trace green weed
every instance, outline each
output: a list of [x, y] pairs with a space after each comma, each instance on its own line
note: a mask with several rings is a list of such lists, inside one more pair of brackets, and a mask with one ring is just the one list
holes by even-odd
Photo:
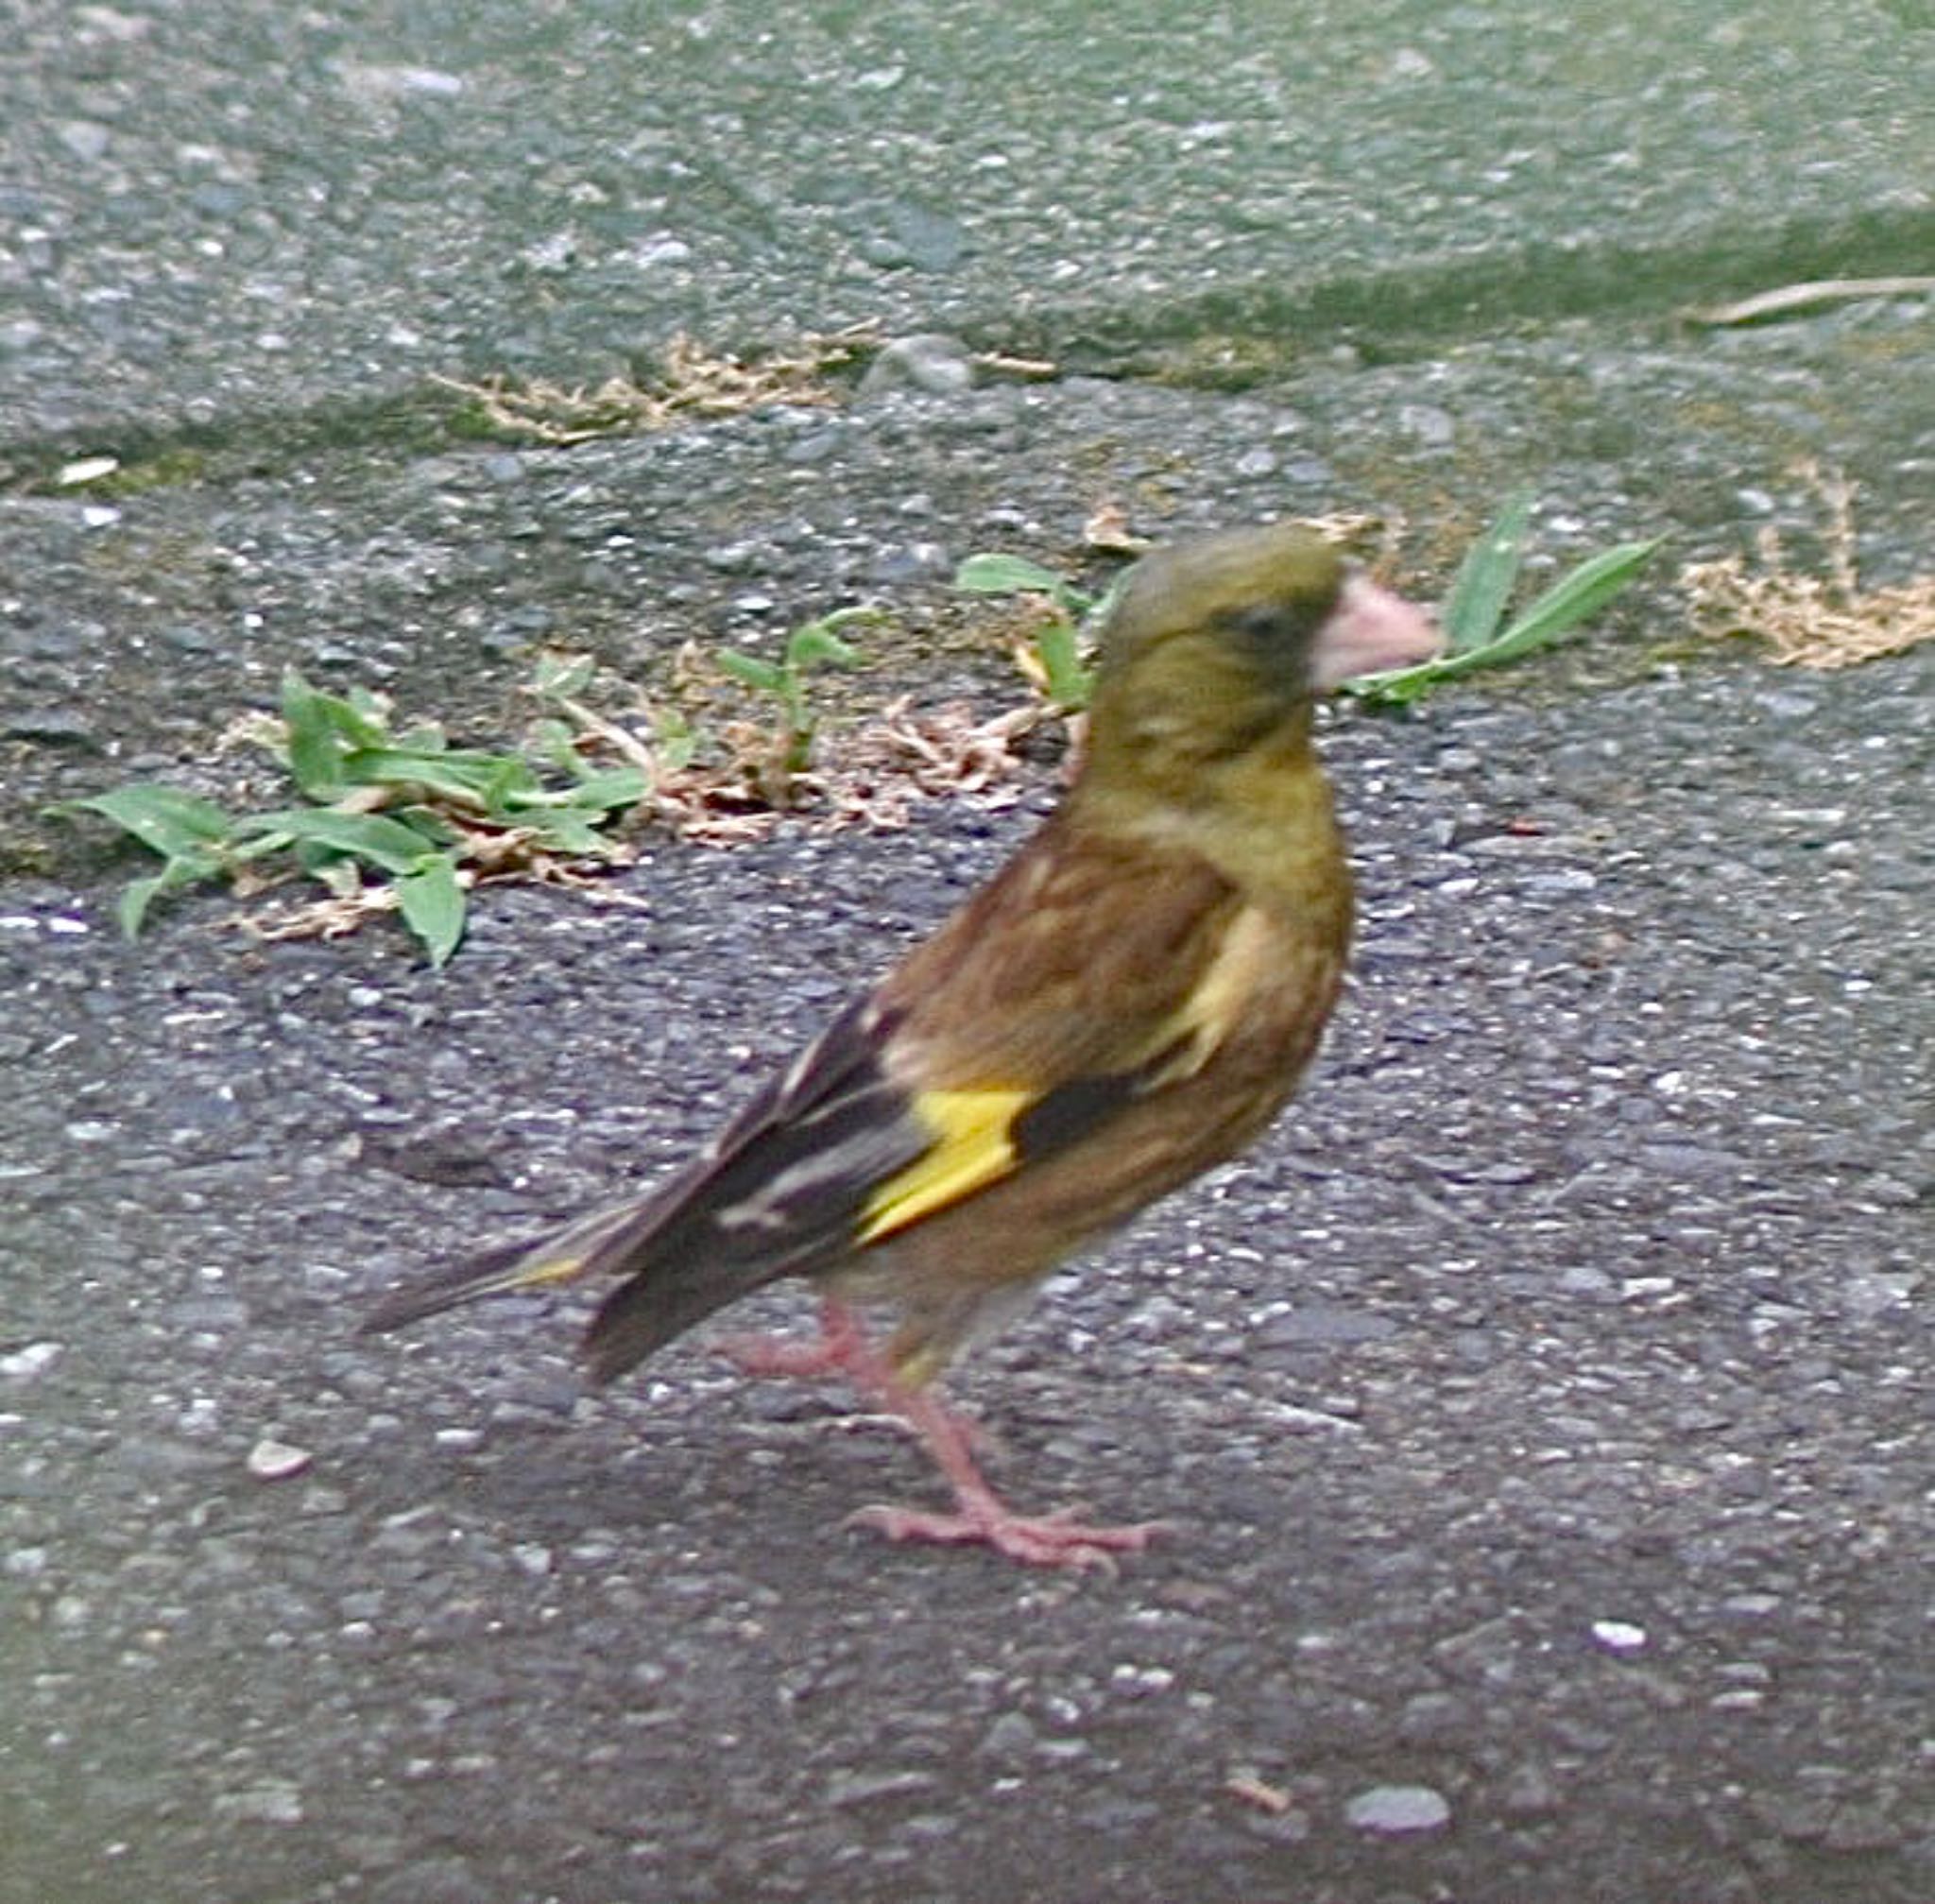
[[1445, 650], [1431, 660], [1344, 683], [1343, 691], [1369, 706], [1396, 707], [1417, 700], [1442, 683], [1481, 669], [1507, 665], [1551, 643], [1597, 614], [1629, 586], [1662, 543], [1663, 538], [1619, 543], [1576, 565], [1507, 624], [1505, 615], [1519, 577], [1528, 541], [1533, 495], [1527, 489], [1514, 495], [1493, 525], [1466, 551], [1441, 613]]
[[1032, 684], [1057, 713], [1071, 714], [1086, 710], [1092, 693], [1094, 674], [1086, 658], [1113, 604], [1119, 582], [1096, 595], [1076, 588], [1063, 577], [1026, 558], [993, 553], [981, 553], [968, 556], [957, 568], [953, 587], [970, 593], [1018, 595], [1038, 605], [1025, 642], [1016, 656]]
[[813, 672], [827, 667], [847, 668], [860, 664], [860, 652], [838, 633], [839, 628], [882, 621], [884, 611], [869, 607], [854, 607], [834, 611], [796, 626], [790, 632], [779, 661], [722, 648], [712, 658], [720, 672], [774, 702], [777, 713], [765, 770], [757, 775], [763, 792], [777, 806], [791, 804], [795, 781], [809, 769], [821, 717], [813, 706], [807, 682]]
[[306, 804], [236, 815], [207, 798], [164, 785], [138, 783], [65, 803], [55, 812], [104, 816], [163, 859], [160, 871], [130, 883], [116, 905], [123, 932], [138, 935], [156, 900], [192, 885], [224, 878], [245, 892], [289, 869], [311, 876], [346, 906], [357, 909], [374, 883], [387, 886], [402, 920], [438, 967], [454, 952], [464, 933], [468, 885], [479, 872], [495, 872], [546, 858], [584, 860], [609, 856], [609, 823], [646, 796], [648, 778], [638, 766], [597, 768], [556, 730], [546, 736], [550, 780], [524, 756], [449, 746], [439, 729], [424, 723], [393, 732], [386, 708], [368, 694], [334, 695], [318, 690], [292, 668], [283, 678], [280, 719], [260, 729]]

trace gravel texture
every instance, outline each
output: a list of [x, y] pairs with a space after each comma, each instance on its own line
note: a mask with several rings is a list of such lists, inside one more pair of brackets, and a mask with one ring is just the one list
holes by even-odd
[[[694, 1344], [608, 1396], [578, 1391], [564, 1319], [531, 1302], [428, 1327], [405, 1346], [353, 1340], [354, 1301], [397, 1273], [669, 1162], [850, 986], [995, 862], [1027, 816], [935, 807], [903, 834], [789, 837], [730, 855], [665, 847], [630, 874], [643, 917], [530, 891], [501, 894], [443, 978], [415, 969], [394, 937], [246, 951], [211, 929], [212, 901], [129, 951], [58, 890], [15, 889], [4, 915], [15, 1093], [0, 1144], [26, 1256], [10, 1273], [0, 1562], [14, 1600], [8, 1841], [32, 1849], [12, 1895], [89, 1868], [100, 1897], [183, 1895], [247, 1846], [255, 1897], [808, 1894], [840, 1871], [859, 1895], [1170, 1895], [1187, 1867], [1217, 1896], [1510, 1894], [1616, 1859], [1622, 1896], [1910, 1898], [1927, 1869], [1925, 1615], [1927, 1195], [1926, 868], [1889, 830], [1888, 801], [1929, 764], [1926, 657], [1823, 682], [1715, 666], [1539, 710], [1466, 695], [1403, 724], [1344, 720], [1328, 744], [1353, 817], [1368, 919], [1356, 992], [1301, 1106], [1254, 1158], [1173, 1203], [1050, 1296], [964, 1383], [1002, 1441], [996, 1467], [1018, 1498], [1168, 1517], [1175, 1535], [1110, 1580], [1037, 1579], [980, 1556], [892, 1550], [839, 1525], [854, 1504], [930, 1487], [913, 1450], [815, 1389], [745, 1388]], [[1046, 1889], [1025, 1874], [1048, 1845], [1082, 1878]]]
[[1141, 0], [1100, 13], [1083, 0], [1002, 11], [933, 0], [796, 8], [781, 21], [756, 0], [681, 8], [539, 8], [505, 0], [416, 10], [363, 0], [296, 9], [248, 0], [167, 9], [7, 0], [11, 61], [0, 133], [9, 227], [0, 244], [0, 386], [9, 417], [0, 443], [63, 437], [115, 449], [144, 412], [284, 439], [311, 405], [352, 434], [358, 415], [435, 372], [508, 370], [596, 382], [678, 328], [747, 339], [867, 319], [1108, 351], [1293, 324], [1320, 349], [1344, 329], [1388, 336], [1394, 320], [1460, 336], [1522, 305], [1544, 316], [1629, 300], [1685, 301], [1715, 283], [1910, 269], [1929, 239], [1930, 40], [1902, 5], [1776, 6], [1752, 17], [1658, 1], [1580, 15], [1525, 4], [1450, 7], [1348, 0], [1187, 14]]
[[[1269, 7], [1236, 12], [814, 6], [783, 31], [759, 8], [15, 5], [0, 106], [0, 1904], [473, 1904], [473, 1899], [1392, 1904], [1574, 1896], [1584, 1904], [1919, 1904], [1935, 1892], [1927, 1625], [1935, 649], [1816, 677], [1695, 632], [1673, 572], [1775, 526], [1805, 566], [1824, 554], [1803, 455], [1854, 476], [1862, 574], [1882, 584], [1925, 572], [1935, 330], [1926, 297], [1841, 299], [1760, 327], [1707, 329], [1687, 308], [1796, 278], [1926, 269], [1935, 35], [1910, 0], [1835, 9]], [[742, 1381], [697, 1338], [608, 1393], [579, 1386], [570, 1312], [529, 1299], [364, 1341], [359, 1307], [393, 1280], [668, 1169], [837, 1004], [998, 864], [1054, 797], [1053, 749], [983, 797], [912, 802], [898, 831], [780, 830], [730, 853], [646, 836], [620, 908], [556, 890], [492, 889], [441, 975], [382, 923], [338, 943], [256, 943], [215, 895], [170, 901], [136, 946], [113, 935], [113, 894], [146, 864], [43, 807], [140, 776], [260, 797], [261, 769], [219, 737], [293, 665], [501, 745], [539, 644], [584, 650], [656, 691], [684, 641], [772, 652], [797, 620], [857, 600], [891, 610], [829, 706], [848, 733], [898, 698], [998, 712], [1020, 693], [998, 629], [945, 586], [963, 555], [1003, 548], [1101, 578], [1081, 525], [1104, 502], [1147, 535], [1329, 507], [1386, 517], [1399, 582], [1429, 595], [1517, 483], [1535, 486], [1539, 574], [1621, 537], [1670, 533], [1656, 567], [1587, 640], [1386, 720], [1340, 710], [1324, 737], [1355, 839], [1365, 920], [1354, 987], [1299, 1103], [1267, 1141], [1067, 1276], [959, 1381], [1015, 1501], [1166, 1518], [1173, 1534], [1106, 1579], [1039, 1577], [978, 1553], [894, 1549], [842, 1523], [863, 1502], [934, 1497], [916, 1450], [831, 1390]], [[730, 343], [866, 319], [914, 343], [854, 398], [558, 450], [461, 437], [428, 377], [511, 369], [570, 382], [636, 364], [680, 324]], [[1053, 381], [961, 385], [965, 347], [1053, 354]], [[109, 455], [123, 482], [60, 478]], [[796, 1314], [780, 1292], [732, 1326]]]

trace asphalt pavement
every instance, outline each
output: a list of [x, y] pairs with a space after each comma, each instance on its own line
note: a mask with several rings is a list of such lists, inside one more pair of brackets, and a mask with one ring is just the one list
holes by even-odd
[[[1777, 530], [1797, 565], [1829, 560], [1813, 463], [1848, 473], [1866, 586], [1926, 572], [1935, 324], [1926, 292], [1803, 297], [1760, 323], [1710, 323], [1714, 306], [1786, 284], [1926, 275], [1935, 252], [1935, 26], [1925, 8], [753, 8], [12, 5], [0, 15], [0, 1904], [794, 1898], [1360, 1904], [1909, 1904], [1935, 1893], [1935, 1695], [1928, 1676], [1933, 646], [1824, 674], [1699, 627], [1677, 573]], [[334, 939], [257, 940], [215, 892], [171, 901], [130, 946], [112, 904], [142, 861], [46, 805], [146, 777], [232, 794], [261, 768], [231, 730], [290, 666], [501, 746], [540, 644], [663, 691], [683, 643], [773, 651], [794, 623], [859, 601], [888, 611], [830, 702], [835, 748], [909, 710], [999, 714], [1026, 696], [992, 611], [947, 586], [961, 557], [994, 547], [1102, 578], [1083, 525], [1106, 506], [1144, 537], [1289, 513], [1360, 513], [1399, 584], [1427, 596], [1515, 487], [1533, 487], [1539, 573], [1628, 536], [1670, 538], [1642, 584], [1566, 650], [1384, 717], [1342, 707], [1324, 725], [1364, 900], [1354, 986], [1299, 1101], [1269, 1141], [1069, 1273], [957, 1381], [1012, 1499], [1173, 1525], [1113, 1577], [1035, 1574], [983, 1554], [893, 1547], [843, 1523], [856, 1505], [933, 1495], [918, 1451], [835, 1390], [743, 1381], [698, 1336], [609, 1392], [580, 1385], [570, 1309], [526, 1299], [368, 1341], [356, 1316], [390, 1282], [660, 1173], [1026, 833], [1057, 784], [1051, 737], [988, 786], [879, 802], [895, 824], [831, 827], [812, 809], [729, 849], [644, 831], [611, 892], [492, 886], [441, 972], [389, 921]], [[746, 351], [860, 324], [1053, 368], [792, 402], [567, 446], [478, 437], [439, 378], [642, 375], [676, 332]]]

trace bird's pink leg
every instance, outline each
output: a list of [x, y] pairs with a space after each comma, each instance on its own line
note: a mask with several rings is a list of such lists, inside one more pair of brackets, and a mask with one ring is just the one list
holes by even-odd
[[776, 1335], [732, 1335], [717, 1344], [717, 1351], [743, 1372], [753, 1377], [805, 1380], [851, 1375], [854, 1356], [866, 1354], [867, 1348], [858, 1317], [849, 1306], [831, 1296], [821, 1301], [819, 1336], [810, 1340]]
[[854, 1310], [831, 1296], [823, 1301], [820, 1340], [808, 1344], [761, 1340], [728, 1345], [728, 1353], [747, 1373], [804, 1377], [842, 1374], [864, 1395], [907, 1423], [925, 1443], [956, 1495], [956, 1510], [950, 1514], [877, 1504], [858, 1510], [850, 1518], [893, 1539], [985, 1545], [1025, 1565], [1113, 1568], [1116, 1553], [1139, 1551], [1165, 1528], [1158, 1522], [1099, 1527], [1077, 1520], [1071, 1508], [1035, 1518], [1016, 1515], [1001, 1501], [980, 1472], [972, 1450], [973, 1426], [926, 1391], [899, 1381], [885, 1359], [868, 1343]]

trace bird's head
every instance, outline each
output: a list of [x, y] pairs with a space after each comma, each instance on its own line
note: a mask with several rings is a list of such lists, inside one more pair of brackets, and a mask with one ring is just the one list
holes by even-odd
[[1129, 576], [1104, 634], [1092, 712], [1091, 757], [1165, 756], [1175, 765], [1228, 760], [1292, 726], [1302, 730], [1311, 700], [1357, 676], [1416, 662], [1438, 652], [1439, 633], [1418, 609], [1351, 567], [1329, 543], [1306, 529], [1269, 524], [1183, 540], [1147, 555]]

